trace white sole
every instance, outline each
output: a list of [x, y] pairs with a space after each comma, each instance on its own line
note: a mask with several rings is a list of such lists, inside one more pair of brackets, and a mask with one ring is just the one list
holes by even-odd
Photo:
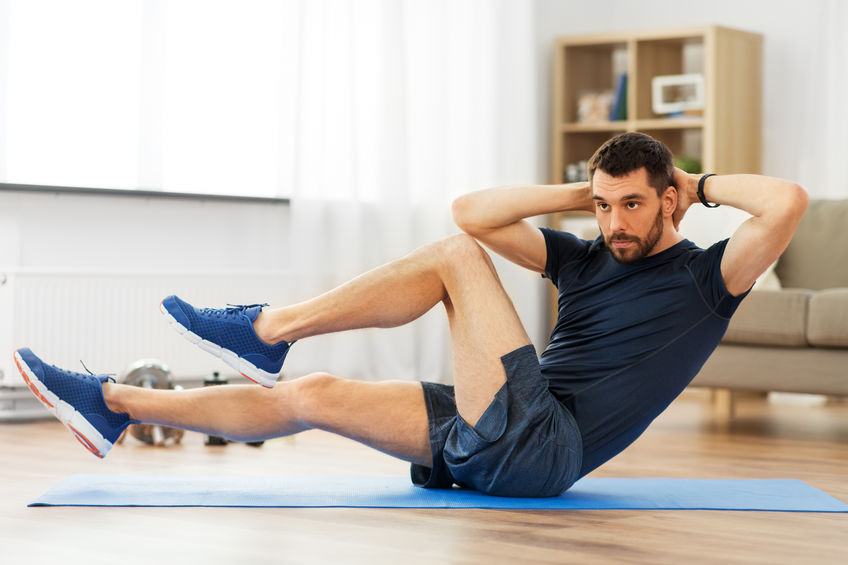
[[45, 386], [26, 363], [17, 351], [15, 351], [14, 358], [19, 371], [29, 387], [38, 399], [62, 424], [66, 426], [83, 445], [92, 453], [100, 458], [104, 458], [113, 445], [72, 406], [58, 397]]
[[160, 310], [167, 320], [177, 331], [181, 335], [191, 343], [196, 345], [204, 351], [218, 358], [237, 371], [246, 378], [266, 388], [273, 388], [277, 381], [278, 375], [267, 372], [246, 361], [230, 350], [204, 339], [187, 329], [174, 318], [160, 302]]

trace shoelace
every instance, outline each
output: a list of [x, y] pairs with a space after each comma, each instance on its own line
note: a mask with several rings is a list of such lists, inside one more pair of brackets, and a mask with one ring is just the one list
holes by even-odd
[[264, 307], [270, 305], [267, 303], [256, 303], [258, 304], [242, 305], [227, 304], [228, 307], [224, 309], [204, 308], [200, 310], [201, 314], [214, 316], [218, 318], [225, 317], [230, 317], [241, 313], [250, 308], [257, 307]]
[[[81, 359], [80, 361], [82, 366], [89, 375], [93, 377], [98, 378], [102, 376], [107, 378], [107, 380], [113, 383], [116, 383], [116, 379], [114, 378], [114, 374], [106, 374], [98, 375], [92, 372], [85, 364]], [[68, 371], [62, 371], [65, 372], [70, 372]]]

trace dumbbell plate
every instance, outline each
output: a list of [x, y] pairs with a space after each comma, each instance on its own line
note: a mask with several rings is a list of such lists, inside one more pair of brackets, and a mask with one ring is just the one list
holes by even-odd
[[167, 366], [163, 363], [154, 359], [142, 359], [130, 365], [122, 376], [119, 381], [124, 384], [149, 388], [164, 389], [169, 389], [173, 388], [172, 380], [170, 371]]

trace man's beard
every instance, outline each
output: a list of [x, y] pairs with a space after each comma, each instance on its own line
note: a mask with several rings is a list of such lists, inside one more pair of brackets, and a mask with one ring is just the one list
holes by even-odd
[[[636, 236], [618, 233], [609, 237], [605, 237], [605, 242], [613, 257], [618, 262], [624, 264], [630, 264], [642, 259], [652, 252], [661, 237], [663, 233], [663, 224], [662, 209], [659, 209], [654, 224], [645, 239], [641, 239]], [[614, 241], [632, 241], [635, 245], [622, 249], [616, 248], [613, 244]]]

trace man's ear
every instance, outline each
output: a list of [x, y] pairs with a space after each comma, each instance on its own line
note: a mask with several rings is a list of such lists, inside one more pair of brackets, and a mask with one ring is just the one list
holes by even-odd
[[664, 192], [661, 199], [661, 204], [664, 217], [665, 216], [671, 216], [677, 208], [678, 198], [678, 193], [676, 187], [672, 186], [668, 186]]

